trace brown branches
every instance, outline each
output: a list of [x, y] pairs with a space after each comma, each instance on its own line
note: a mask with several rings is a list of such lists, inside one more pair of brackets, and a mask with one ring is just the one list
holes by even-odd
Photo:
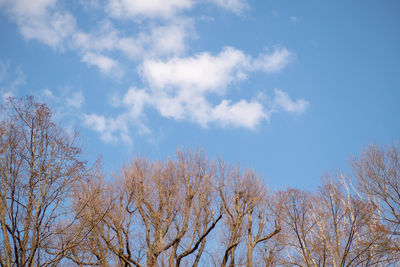
[[65, 135], [51, 120], [51, 110], [44, 105], [34, 102], [33, 98], [23, 99], [10, 99], [7, 105], [3, 107], [2, 111], [7, 117], [0, 123], [0, 172], [1, 176], [0, 191], [0, 223], [2, 230], [2, 238], [5, 244], [0, 254], [5, 266], [17, 265], [22, 266], [36, 264], [45, 265], [47, 261], [52, 261], [52, 257], [43, 255], [49, 248], [52, 240], [59, 231], [63, 231], [67, 229], [55, 229], [57, 224], [66, 214], [64, 203], [69, 191], [77, 181], [85, 175], [85, 164], [79, 160], [80, 149], [76, 145], [76, 135]]
[[105, 179], [99, 163], [89, 170], [79, 158], [80, 150], [76, 143], [76, 135], [67, 135], [52, 122], [50, 108], [29, 98], [25, 100], [11, 100], [2, 110], [5, 119], [0, 124], [0, 266], [154, 266], [209, 266], [211, 262], [216, 266], [375, 266], [388, 265], [397, 262], [400, 249], [400, 170], [398, 146], [383, 148], [373, 145], [361, 154], [360, 158], [353, 161], [355, 180], [341, 174], [327, 176], [317, 191], [308, 193], [294, 188], [279, 192], [269, 192], [257, 174], [251, 170], [242, 171], [239, 166], [227, 166], [221, 159], [217, 162], [207, 159], [202, 151], [178, 150], [174, 158], [155, 162], [141, 157], [124, 166], [119, 173]]

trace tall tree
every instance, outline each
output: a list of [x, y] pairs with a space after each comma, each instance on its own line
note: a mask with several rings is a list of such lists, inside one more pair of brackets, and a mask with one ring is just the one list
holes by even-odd
[[352, 161], [353, 170], [356, 178], [359, 191], [364, 196], [365, 200], [378, 209], [380, 218], [387, 227], [392, 240], [392, 250], [400, 256], [400, 159], [399, 146], [395, 144], [390, 146], [382, 147], [375, 144], [369, 146], [366, 150], [362, 151], [361, 156]]
[[383, 226], [377, 218], [376, 213], [376, 208], [363, 200], [353, 193], [344, 175], [339, 175], [327, 177], [320, 189], [317, 195], [317, 199], [313, 206], [313, 213], [318, 215], [319, 220], [317, 221], [315, 231], [319, 234], [321, 241], [324, 245], [324, 257], [325, 265], [340, 266], [365, 266], [378, 265], [382, 263], [387, 263], [388, 258], [386, 253], [389, 242]]
[[293, 189], [280, 193], [283, 206], [283, 211], [280, 215], [284, 221], [284, 227], [287, 234], [285, 242], [286, 250], [286, 258], [283, 262], [284, 265], [311, 266], [384, 266], [392, 261], [388, 248], [390, 241], [387, 237], [384, 226], [377, 220], [376, 209], [371, 205], [352, 193], [349, 185], [343, 175], [327, 177], [317, 193], [312, 194]]
[[249, 169], [242, 173], [239, 167], [233, 168], [228, 168], [221, 162], [220, 167], [221, 174], [218, 189], [223, 206], [225, 215], [224, 223], [226, 236], [222, 261], [220, 266], [235, 266], [239, 263], [236, 258], [236, 252], [240, 244], [246, 241], [244, 246], [246, 260], [245, 266], [250, 267], [253, 265], [253, 256], [256, 246], [268, 241], [281, 231], [281, 227], [280, 220], [273, 214], [270, 200], [265, 188], [259, 179], [256, 173]]
[[0, 266], [18, 266], [49, 265], [60, 261], [64, 254], [63, 244], [54, 244], [55, 238], [67, 229], [71, 224], [65, 223], [66, 227], [61, 227], [61, 221], [65, 221], [68, 217], [65, 200], [75, 183], [85, 175], [85, 165], [79, 158], [81, 150], [76, 143], [76, 134], [69, 135], [53, 123], [51, 117], [51, 111], [46, 105], [35, 102], [32, 97], [25, 99], [11, 99], [2, 107], [1, 112], [3, 117], [0, 123], [0, 213], [1, 240], [3, 244], [0, 248]]
[[119, 174], [115, 176], [108, 184], [101, 181], [84, 185], [75, 199], [78, 207], [84, 207], [85, 212], [82, 221], [94, 228], [84, 239], [85, 244], [89, 244], [89, 255], [72, 255], [73, 260], [77, 263], [88, 263], [115, 266], [117, 261], [121, 266], [151, 266], [164, 265], [171, 266], [190, 265], [197, 266], [206, 247], [207, 239], [222, 217], [222, 210], [218, 204], [215, 182], [216, 173], [214, 164], [205, 158], [204, 153], [179, 150], [176, 155], [176, 159], [169, 159], [164, 162], [151, 162], [145, 159], [136, 159], [130, 164], [124, 166]]

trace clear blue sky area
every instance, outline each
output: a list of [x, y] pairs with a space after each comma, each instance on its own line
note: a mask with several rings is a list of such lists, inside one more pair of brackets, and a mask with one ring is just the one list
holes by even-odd
[[210, 158], [220, 157], [231, 163], [241, 162], [241, 166], [254, 168], [272, 188], [298, 187], [304, 189], [317, 188], [321, 174], [330, 171], [349, 171], [349, 158], [371, 143], [388, 144], [399, 141], [400, 133], [400, 1], [371, 1], [207, 0], [0, 0], [0, 92], [2, 101], [8, 97], [31, 95], [53, 107], [55, 119], [68, 131], [79, 129], [84, 148], [84, 157], [90, 161], [102, 154], [106, 172], [114, 171], [137, 155], [155, 159], [164, 159], [181, 147], [202, 148]]

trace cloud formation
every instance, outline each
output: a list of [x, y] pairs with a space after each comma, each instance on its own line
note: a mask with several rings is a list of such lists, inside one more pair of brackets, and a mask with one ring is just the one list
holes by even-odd
[[175, 57], [166, 61], [150, 59], [144, 61], [140, 69], [141, 74], [151, 87], [160, 89], [161, 88], [172, 87], [185, 88], [191, 91], [200, 91], [205, 92], [223, 89], [234, 80], [238, 80], [245, 79], [249, 71], [262, 71], [266, 73], [275, 73], [281, 71], [284, 67], [288, 65], [293, 54], [285, 48], [276, 49], [270, 54], [265, 53], [261, 54], [255, 59], [241, 51], [231, 47], [225, 47], [218, 55], [214, 56], [208, 52], [204, 52], [190, 57], [181, 58]]
[[[268, 121], [273, 113], [282, 111], [290, 113], [300, 114], [305, 111], [309, 103], [303, 99], [293, 100], [283, 90], [275, 89], [273, 97], [259, 96], [251, 100], [241, 99], [234, 101], [226, 98], [229, 94], [230, 85], [245, 79], [254, 71], [261, 71], [267, 73], [274, 73], [279, 71], [288, 64], [293, 56], [286, 48], [277, 48], [269, 54], [263, 53], [254, 58], [237, 49], [226, 47], [219, 53], [215, 55], [205, 52], [188, 57], [174, 57], [165, 61], [158, 59], [146, 59], [139, 68], [143, 79], [149, 87], [142, 89], [132, 87], [117, 101], [118, 105], [125, 108], [126, 112], [115, 118], [106, 117], [95, 114], [85, 116], [85, 124], [98, 132], [104, 141], [115, 141], [121, 138], [128, 140], [129, 132], [129, 121], [140, 122], [145, 115], [147, 108], [155, 109], [162, 117], [194, 123], [204, 128], [211, 126], [220, 127], [254, 129], [264, 121]], [[142, 123], [141, 128], [147, 128]]]
[[10, 97], [14, 97], [19, 86], [23, 85], [25, 82], [25, 76], [21, 69], [16, 67], [14, 71], [13, 72], [11, 67], [8, 63], [1, 60], [0, 61], [0, 101], [5, 101], [6, 99]]
[[83, 91], [77, 91], [70, 94], [72, 95], [66, 98], [66, 104], [70, 107], [78, 109], [81, 108], [85, 101], [85, 98], [82, 92]]
[[295, 101], [291, 100], [287, 93], [284, 92], [278, 89], [274, 89], [274, 95], [275, 95], [272, 106], [276, 109], [281, 109], [287, 112], [300, 114], [304, 112], [309, 105], [309, 104], [306, 100], [300, 99]]
[[111, 16], [118, 18], [128, 19], [129, 18], [155, 18], [160, 17], [166, 19], [172, 18], [184, 11], [187, 10], [200, 3], [211, 3], [229, 11], [240, 14], [248, 8], [247, 0], [176, 0], [108, 0], [107, 9]]
[[[242, 99], [235, 103], [228, 99], [224, 99], [217, 105], [213, 106], [207, 98], [211, 94], [218, 96], [226, 96], [228, 86], [233, 83], [247, 78], [249, 72], [258, 70], [269, 73], [278, 71], [288, 64], [291, 53], [285, 49], [277, 49], [271, 54], [261, 54], [255, 59], [241, 51], [227, 46], [218, 55], [212, 55], [207, 52], [184, 58], [172, 58], [167, 61], [155, 60], [145, 60], [140, 69], [142, 76], [149, 86], [146, 98], [139, 98], [144, 100], [153, 99], [156, 100], [144, 102], [156, 108], [162, 116], [180, 120], [187, 120], [197, 123], [203, 127], [207, 127], [211, 123], [218, 124], [224, 126], [255, 128], [262, 120], [269, 119], [261, 104], [255, 101], [249, 101]], [[133, 107], [138, 102], [132, 102]], [[145, 105], [140, 102], [140, 106]]]
[[241, 14], [242, 12], [248, 8], [248, 4], [246, 0], [208, 0], [211, 2], [223, 8], [231, 11], [237, 14]]
[[83, 53], [104, 53], [119, 52], [124, 56], [131, 60], [138, 60], [150, 57], [160, 57], [182, 55], [186, 49], [186, 40], [189, 36], [189, 32], [191, 32], [193, 27], [191, 19], [177, 19], [162, 25], [152, 26], [145, 32], [141, 32], [136, 36], [125, 36], [119, 31], [109, 22], [103, 22], [97, 31], [88, 33], [83, 31], [78, 31], [73, 34], [71, 42], [73, 48]]
[[182, 10], [190, 8], [193, 4], [193, 0], [129, 0], [108, 0], [108, 9], [111, 15], [118, 18], [127, 18], [139, 16], [148, 17], [172, 17], [178, 12]]
[[275, 73], [279, 72], [288, 65], [288, 63], [292, 60], [294, 56], [292, 52], [285, 48], [277, 48], [279, 49], [275, 49], [272, 53], [263, 53], [258, 56], [259, 57], [252, 61], [252, 68], [257, 70], [261, 70], [265, 72], [266, 73]]
[[[94, 31], [87, 31], [80, 28], [72, 14], [62, 8], [56, 0], [0, 0], [0, 6], [17, 24], [22, 35], [27, 39], [34, 39], [53, 48], [57, 51], [68, 49], [77, 53], [88, 67], [95, 67], [103, 74], [122, 80], [125, 73], [135, 70], [142, 80], [143, 88], [132, 86], [113, 102], [125, 111], [114, 117], [91, 112], [82, 115], [84, 125], [99, 133], [102, 140], [109, 142], [121, 140], [131, 144], [130, 129], [134, 123], [141, 134], [151, 132], [143, 122], [148, 109], [152, 109], [165, 118], [194, 123], [202, 127], [244, 128], [253, 129], [265, 121], [269, 121], [272, 114], [280, 111], [297, 114], [303, 113], [310, 104], [301, 98], [293, 101], [285, 91], [275, 89], [272, 96], [262, 96], [256, 91], [252, 99], [232, 98], [230, 90], [248, 78], [255, 72], [261, 72], [265, 74], [278, 74], [296, 57], [293, 52], [282, 46], [267, 50], [255, 56], [230, 46], [222, 48], [218, 54], [207, 51], [191, 54], [188, 40], [196, 38], [195, 20], [185, 16], [185, 12], [196, 6], [211, 4], [236, 14], [241, 14], [249, 8], [247, 0], [105, 0], [106, 5], [103, 10], [108, 17], [98, 23]], [[80, 90], [67, 96], [61, 113], [70, 108], [78, 110], [85, 104], [85, 98]], [[141, 30], [133, 35], [117, 27], [116, 19], [139, 26]], [[89, 2], [79, 2], [86, 8], [102, 8], [98, 1], [92, 0]], [[60, 101], [49, 90], [42, 92], [44, 96], [55, 101]]]
[[38, 0], [34, 1], [30, 0], [2, 0], [0, 3], [0, 8], [4, 8], [9, 15], [15, 20], [19, 27], [21, 34], [27, 39], [35, 39], [53, 48], [64, 49], [64, 40], [68, 37], [75, 31], [76, 23], [75, 19], [69, 12], [61, 11], [56, 8], [56, 0]]
[[166, 61], [149, 59], [144, 61], [140, 69], [143, 77], [150, 85], [154, 89], [174, 88], [187, 89], [186, 92], [178, 92], [189, 94], [188, 97], [199, 92], [205, 92], [224, 89], [233, 80], [245, 78], [244, 70], [249, 61], [248, 57], [243, 52], [230, 47], [226, 47], [218, 55], [214, 56], [207, 52], [198, 54], [191, 57], [181, 58], [174, 57]]
[[86, 63], [90, 66], [95, 66], [99, 68], [102, 73], [109, 74], [113, 74], [117, 76], [121, 76], [122, 75], [122, 71], [119, 67], [117, 62], [111, 58], [100, 54], [90, 53], [91, 52], [87, 53], [83, 56], [82, 61]]

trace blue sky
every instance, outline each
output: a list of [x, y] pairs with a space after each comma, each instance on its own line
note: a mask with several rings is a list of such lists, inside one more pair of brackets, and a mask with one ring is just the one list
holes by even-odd
[[241, 162], [242, 166], [254, 168], [272, 188], [297, 187], [305, 189], [315, 188], [324, 172], [335, 170], [349, 171], [348, 159], [370, 143], [388, 144], [399, 139], [400, 90], [400, 5], [399, 1], [381, 1], [194, 0], [0, 0], [0, 97], [33, 95], [53, 108], [55, 118], [67, 131], [78, 128], [84, 144], [85, 158], [91, 160], [102, 154], [106, 172], [114, 170], [137, 155], [162, 160], [180, 147], [204, 148], [210, 158], [221, 157], [231, 163]]

